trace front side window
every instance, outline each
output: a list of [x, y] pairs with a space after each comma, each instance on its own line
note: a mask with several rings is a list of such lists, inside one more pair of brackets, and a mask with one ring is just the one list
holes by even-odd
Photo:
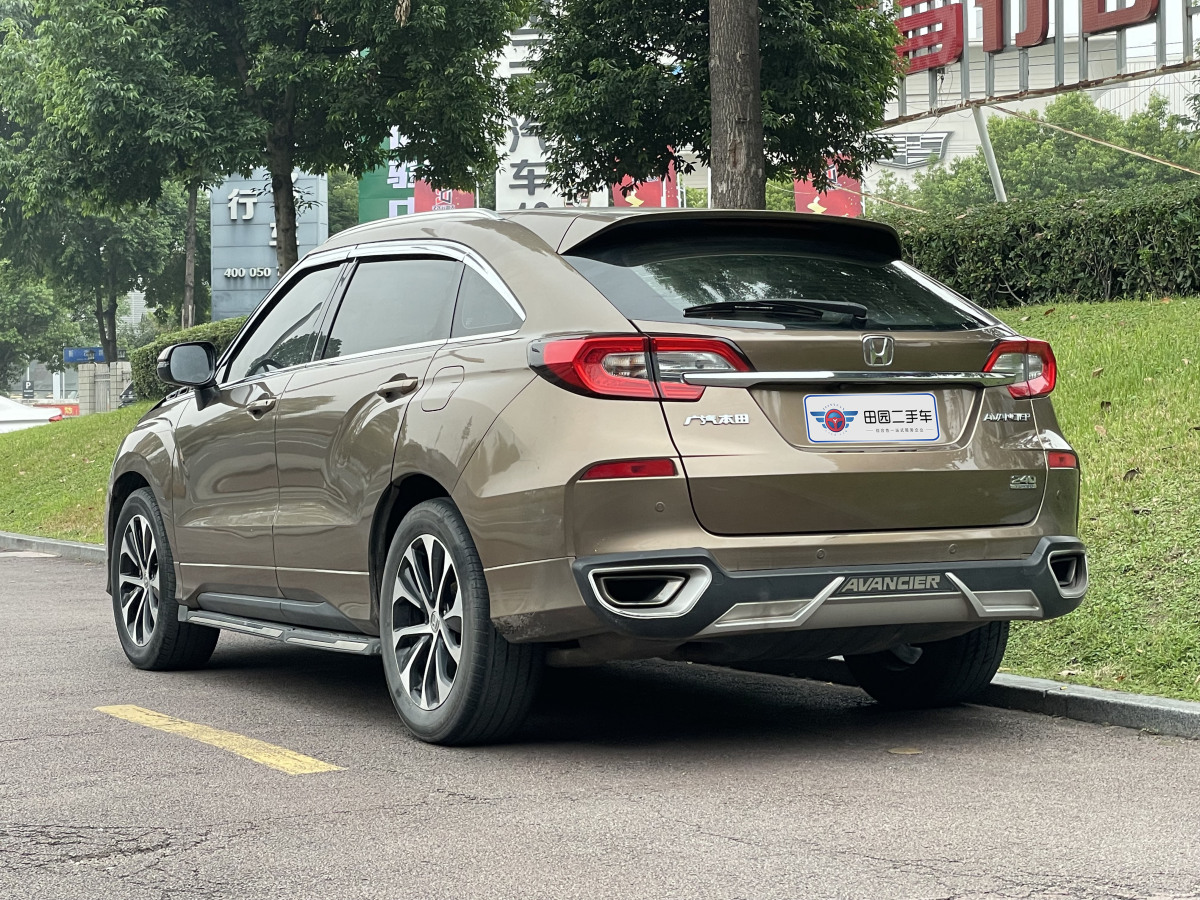
[[340, 264], [309, 271], [302, 275], [273, 304], [272, 308], [254, 324], [253, 329], [230, 360], [227, 380], [234, 381], [309, 362], [317, 345], [320, 311], [337, 281]]
[[456, 294], [464, 265], [451, 259], [411, 257], [405, 258], [364, 260], [358, 264], [338, 310], [323, 355], [325, 359], [448, 339]]

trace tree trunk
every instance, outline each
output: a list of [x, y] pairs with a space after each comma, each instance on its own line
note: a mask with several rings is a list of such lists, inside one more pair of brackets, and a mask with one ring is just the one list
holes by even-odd
[[711, 145], [712, 191], [710, 205], [721, 208], [746, 209], [766, 209], [765, 155], [762, 111], [758, 0], [709, 0]]
[[[273, 135], [267, 139], [269, 170], [271, 178], [276, 224], [276, 248], [279, 276], [283, 275], [298, 261], [297, 216], [292, 174], [294, 168], [291, 135], [286, 133], [278, 136]], [[275, 132], [287, 131], [277, 126]]]
[[195, 264], [197, 237], [197, 222], [196, 218], [199, 186], [195, 181], [188, 184], [184, 278], [184, 287], [181, 317], [181, 327], [185, 329], [192, 327], [195, 323]]
[[106, 277], [107, 283], [103, 291], [98, 289], [96, 293], [96, 309], [98, 330], [105, 361], [110, 364], [117, 361], [118, 353], [116, 330], [116, 317], [118, 297], [115, 275], [111, 262]]

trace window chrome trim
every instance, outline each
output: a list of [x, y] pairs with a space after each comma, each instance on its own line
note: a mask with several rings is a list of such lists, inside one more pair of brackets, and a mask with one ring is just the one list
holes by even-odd
[[[352, 263], [379, 258], [413, 256], [436, 256], [452, 259], [472, 268], [498, 293], [521, 320], [521, 324], [512, 329], [387, 347], [343, 356], [314, 359], [281, 369], [220, 384], [219, 389], [226, 389], [283, 372], [294, 372], [319, 364], [335, 364], [343, 360], [356, 360], [384, 354], [473, 341], [507, 337], [517, 334], [527, 319], [527, 315], [512, 291], [494, 269], [477, 253], [469, 247], [452, 241], [422, 239], [367, 243], [329, 250], [310, 252], [267, 293], [243, 326], [243, 332], [258, 322], [272, 297], [311, 268], [319, 268], [334, 263]], [[334, 298], [339, 308], [346, 295], [335, 286]], [[219, 371], [233, 348], [232, 344], [216, 365]]]
[[470, 266], [497, 291], [524, 323], [528, 317], [512, 291], [491, 265], [478, 253], [465, 245], [453, 241], [437, 239], [418, 239], [377, 242], [356, 245], [351, 249], [354, 260], [379, 257], [421, 255], [446, 256]]

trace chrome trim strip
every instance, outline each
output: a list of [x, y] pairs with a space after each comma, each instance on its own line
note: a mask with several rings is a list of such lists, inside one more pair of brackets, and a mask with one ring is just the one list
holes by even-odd
[[[223, 564], [195, 562], [176, 562], [182, 567], [210, 568], [219, 569], [240, 569], [260, 571], [274, 571], [275, 567], [271, 566]], [[271, 599], [279, 599], [277, 598], [268, 598]]]
[[920, 372], [880, 371], [821, 371], [761, 372], [686, 372], [681, 376], [686, 383], [707, 386], [751, 387], [764, 384], [822, 384], [831, 383], [912, 385], [971, 384], [987, 387], [1014, 384], [1017, 376], [998, 373], [968, 372]]
[[[700, 636], [746, 630], [775, 629], [795, 629], [801, 627], [836, 591], [846, 580], [846, 576], [837, 576], [813, 598], [790, 601], [775, 601], [739, 603], [735, 605], [701, 632]], [[789, 604], [802, 603], [802, 607], [784, 615], [769, 615], [770, 608], [780, 603]]]
[[[1043, 610], [1035, 594], [1027, 590], [1010, 590], [973, 592], [958, 576], [951, 572], [945, 572], [947, 578], [954, 584], [969, 603], [978, 617], [982, 619], [995, 618], [1009, 618], [1015, 615], [1028, 616], [1032, 614], [1041, 617]], [[1033, 602], [1017, 603], [1007, 602], [1018, 598]]]
[[379, 655], [381, 651], [380, 639], [369, 635], [324, 631], [230, 615], [190, 609], [180, 606], [178, 610], [179, 621], [257, 636], [284, 643], [360, 655]]

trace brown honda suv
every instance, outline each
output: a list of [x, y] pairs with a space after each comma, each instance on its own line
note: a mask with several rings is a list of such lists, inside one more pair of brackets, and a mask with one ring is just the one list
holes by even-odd
[[724, 211], [532, 210], [502, 214], [473, 210], [381, 221], [342, 232], [303, 260], [270, 292], [220, 359], [208, 343], [178, 344], [158, 358], [159, 377], [182, 387], [149, 412], [124, 442], [114, 463], [107, 512], [109, 582], [120, 641], [133, 665], [149, 669], [191, 668], [209, 659], [222, 629], [312, 648], [381, 656], [389, 690], [401, 718], [417, 737], [442, 744], [497, 740], [519, 725], [543, 667], [654, 657], [721, 664], [816, 659], [842, 654], [861, 685], [881, 703], [905, 708], [969, 699], [989, 681], [1002, 659], [1010, 620], [1058, 617], [1078, 606], [1088, 584], [1084, 548], [1076, 537], [1079, 470], [1050, 405], [1057, 364], [1048, 344], [1026, 338], [901, 260], [897, 235], [883, 224], [803, 215]]

